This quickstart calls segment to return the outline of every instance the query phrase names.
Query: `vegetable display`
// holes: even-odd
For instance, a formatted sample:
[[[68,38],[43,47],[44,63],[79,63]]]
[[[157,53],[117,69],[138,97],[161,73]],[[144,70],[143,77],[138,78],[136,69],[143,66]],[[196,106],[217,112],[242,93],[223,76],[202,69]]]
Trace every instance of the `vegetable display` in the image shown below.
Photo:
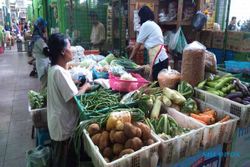
[[[116,65],[124,67],[126,70],[133,70],[138,68],[138,65],[132,61],[126,58],[121,58],[111,61],[110,65],[112,66],[116,66]]]
[[[214,110],[210,108],[204,108],[206,109],[198,114],[191,113],[190,116],[200,122],[206,125],[210,125],[215,123],[218,122],[222,122],[220,123],[228,121],[230,118],[231,120],[230,116],[227,115],[225,116],[221,119],[220,120],[217,116],[217,112]]]
[[[146,122],[151,129],[163,139],[166,140],[170,139],[178,135],[181,135],[188,132],[189,130],[190,129],[183,128],[179,126],[177,122],[176,122],[174,118],[173,118],[169,115],[165,114],[161,114],[159,118],[160,119],[152,119],[146,118]]]
[[[90,124],[87,129],[93,143],[98,146],[99,150],[106,161],[110,162],[120,158],[125,155],[135,152],[145,146],[155,143],[154,139],[152,137],[150,128],[145,124],[141,122],[138,122],[139,120],[132,116],[129,111],[121,109],[120,111],[111,112],[106,121],[106,125],[102,126],[101,124],[95,123]]]
[[[38,92],[31,90],[28,92],[28,96],[30,103],[31,109],[37,109],[46,107],[47,103],[47,97],[46,90],[43,92]]]
[[[191,85],[185,81],[181,81],[181,82],[178,86],[178,92],[182,94],[184,97],[188,99],[189,98],[193,97],[194,91],[193,87],[191,86],[193,85]]]
[[[249,105],[250,103],[250,87],[248,87],[244,84],[238,79],[234,78],[231,74],[228,74],[221,77],[216,75],[211,77],[208,79],[199,83],[197,87],[200,89],[208,91],[210,93],[223,97],[227,98],[234,101],[245,105]]]
[[[119,104],[120,98],[121,98],[120,94],[116,93],[111,92],[113,91],[103,89],[99,89],[86,95],[82,95],[80,98],[81,103],[84,107],[84,111],[87,112],[91,112],[105,108],[111,107],[115,105]]]

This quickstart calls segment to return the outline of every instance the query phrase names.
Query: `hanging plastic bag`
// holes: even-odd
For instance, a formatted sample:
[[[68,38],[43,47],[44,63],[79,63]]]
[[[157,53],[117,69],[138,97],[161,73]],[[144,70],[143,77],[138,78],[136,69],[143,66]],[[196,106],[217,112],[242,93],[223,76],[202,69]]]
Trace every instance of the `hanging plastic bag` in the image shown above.
[[[158,81],[161,88],[167,87],[172,89],[176,88],[176,87],[180,81],[181,77],[180,73],[178,71],[171,69],[170,65],[168,68],[169,69],[165,69],[161,70],[159,74],[158,75]]]
[[[200,11],[198,11],[193,18],[192,23],[193,28],[198,31],[202,30],[203,26],[206,24],[207,20],[207,16],[203,13]]]
[[[28,151],[26,156],[27,162],[26,160],[27,164],[26,167],[49,167],[51,163],[51,151],[49,147],[37,146],[39,147],[37,147],[33,149]]]
[[[169,44],[169,48],[174,51],[178,53],[182,53],[183,51],[183,50],[187,44],[187,42],[183,32],[181,28],[181,26],[170,41]]]

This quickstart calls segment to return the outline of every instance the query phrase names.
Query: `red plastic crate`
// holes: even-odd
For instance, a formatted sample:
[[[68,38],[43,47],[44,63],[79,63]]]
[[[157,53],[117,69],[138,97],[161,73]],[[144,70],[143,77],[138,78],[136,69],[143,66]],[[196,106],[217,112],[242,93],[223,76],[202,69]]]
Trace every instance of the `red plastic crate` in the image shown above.
[[[131,74],[133,77],[137,79],[137,81],[133,81],[121,80],[120,77],[113,76],[111,72],[109,75],[109,80],[110,86],[112,89],[113,90],[121,92],[128,92],[136,90],[148,83],[150,82],[146,80],[138,74],[132,73]]]
[[[88,55],[92,54],[95,55],[99,55],[100,53],[100,51],[98,50],[85,50],[84,53],[84,55]]]

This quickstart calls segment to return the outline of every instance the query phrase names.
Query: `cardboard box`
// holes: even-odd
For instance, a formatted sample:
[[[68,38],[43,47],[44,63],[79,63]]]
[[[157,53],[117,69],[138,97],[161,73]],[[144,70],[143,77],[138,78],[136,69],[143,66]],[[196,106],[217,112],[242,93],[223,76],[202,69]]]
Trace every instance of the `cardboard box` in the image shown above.
[[[212,46],[213,35],[213,31],[205,30],[204,32],[203,30],[200,34],[200,42],[208,48],[211,48]]]
[[[242,41],[241,41],[239,45],[241,46],[240,51],[241,52],[250,52],[250,33],[245,33],[247,32],[243,33]]]
[[[213,33],[212,48],[223,49],[224,41],[224,32],[220,31],[216,31],[218,32],[213,32]]]
[[[226,49],[228,50],[237,51],[241,50],[241,44],[243,39],[244,33],[242,32],[230,32],[230,30],[227,34],[227,40]]]

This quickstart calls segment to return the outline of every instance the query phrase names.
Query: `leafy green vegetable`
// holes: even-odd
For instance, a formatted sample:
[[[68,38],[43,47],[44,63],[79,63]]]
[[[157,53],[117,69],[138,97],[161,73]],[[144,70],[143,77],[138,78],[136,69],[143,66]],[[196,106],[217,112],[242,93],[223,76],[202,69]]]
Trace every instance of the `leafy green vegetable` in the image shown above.
[[[190,113],[197,113],[198,112],[198,108],[196,103],[192,98],[188,98],[187,100],[182,107],[181,112]]]
[[[37,109],[46,107],[47,103],[47,91],[46,89],[42,92],[38,92],[31,90],[28,92],[28,97],[31,107],[31,109]]]
[[[119,65],[124,67],[126,69],[131,69],[129,70],[133,69],[137,69],[138,67],[138,65],[132,61],[126,58],[120,58],[115,60],[114,59],[111,63],[111,66]]]
[[[178,86],[178,92],[180,93],[187,99],[192,97],[194,93],[194,89],[193,88],[190,84],[185,81],[181,81],[181,82]]]

